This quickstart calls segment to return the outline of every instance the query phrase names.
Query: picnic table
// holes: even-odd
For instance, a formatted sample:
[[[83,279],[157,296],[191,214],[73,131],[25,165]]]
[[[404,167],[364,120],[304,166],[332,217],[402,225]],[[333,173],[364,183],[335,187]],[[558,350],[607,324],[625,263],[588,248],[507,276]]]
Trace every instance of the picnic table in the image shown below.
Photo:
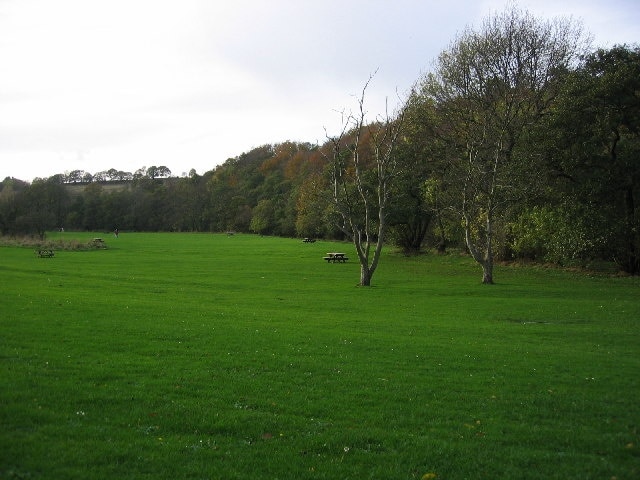
[[[104,249],[107,248],[105,241],[101,238],[94,238],[89,243],[91,247],[98,248]]]
[[[328,262],[326,263],[344,263],[349,259],[347,258],[345,253],[335,252],[328,252],[325,257],[322,258]]]

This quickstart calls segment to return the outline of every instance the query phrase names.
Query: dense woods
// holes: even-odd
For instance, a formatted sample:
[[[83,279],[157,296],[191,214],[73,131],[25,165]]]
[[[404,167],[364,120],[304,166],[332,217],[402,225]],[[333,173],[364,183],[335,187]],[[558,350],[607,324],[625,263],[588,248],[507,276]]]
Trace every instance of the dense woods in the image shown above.
[[[419,80],[395,117],[358,122],[320,145],[292,141],[262,146],[228,160],[200,176],[193,169],[187,177],[174,177],[165,166],[142,168],[133,173],[111,170],[95,173],[75,171],[27,182],[7,177],[0,185],[0,231],[4,236],[39,235],[56,228],[109,231],[254,232],[267,235],[354,239],[363,234],[372,245],[383,236],[410,255],[432,247],[442,251],[452,247],[466,249],[483,268],[483,282],[491,284],[493,260],[521,258],[567,265],[598,259],[615,262],[624,273],[640,274],[640,47],[620,45],[609,49],[584,50],[583,34],[574,24],[560,21],[544,22],[514,8],[488,20],[478,31],[465,31],[440,55],[434,70]],[[382,133],[399,130],[392,149],[385,151]]]

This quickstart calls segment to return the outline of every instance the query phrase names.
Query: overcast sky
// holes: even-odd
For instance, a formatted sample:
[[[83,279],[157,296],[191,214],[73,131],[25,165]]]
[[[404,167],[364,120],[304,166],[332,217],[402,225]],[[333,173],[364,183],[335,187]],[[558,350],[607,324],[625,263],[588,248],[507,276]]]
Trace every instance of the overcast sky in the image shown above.
[[[478,26],[486,16],[504,10],[506,0],[107,0],[0,0],[0,181],[8,176],[28,181],[78,169],[94,174],[112,168],[133,173],[141,167],[166,166],[178,177],[194,168],[200,175],[228,159],[263,144],[287,141],[324,142],[326,130],[336,134],[341,125],[340,110],[355,107],[355,96],[373,72],[377,70],[366,99],[371,119],[383,111],[386,98],[392,106],[431,65],[437,56],[467,26]],[[522,0],[517,3],[539,17],[572,16],[582,22],[597,46],[640,42],[640,3],[636,0]]]

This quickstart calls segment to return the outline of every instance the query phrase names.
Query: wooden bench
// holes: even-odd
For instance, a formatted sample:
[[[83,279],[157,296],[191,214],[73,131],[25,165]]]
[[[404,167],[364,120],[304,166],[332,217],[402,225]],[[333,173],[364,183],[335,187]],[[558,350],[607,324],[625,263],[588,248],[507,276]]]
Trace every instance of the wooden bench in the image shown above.
[[[37,250],[36,253],[37,254],[39,258],[50,258],[54,256],[54,251],[50,249],[39,249],[41,250]]]

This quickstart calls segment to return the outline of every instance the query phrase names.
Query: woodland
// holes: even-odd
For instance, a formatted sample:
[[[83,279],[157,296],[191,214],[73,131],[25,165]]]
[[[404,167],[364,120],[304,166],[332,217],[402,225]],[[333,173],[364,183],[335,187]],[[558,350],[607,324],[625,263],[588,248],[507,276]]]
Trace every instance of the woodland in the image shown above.
[[[263,235],[353,240],[362,266],[375,268],[381,244],[392,244],[409,254],[458,248],[466,250],[483,268],[483,282],[491,283],[494,260],[522,260],[566,265],[583,265],[598,261],[609,262],[624,274],[640,275],[640,47],[632,44],[593,49],[581,27],[569,20],[542,20],[514,8],[486,20],[480,29],[464,31],[440,54],[432,71],[420,78],[395,109],[370,121],[364,116],[368,82],[364,87],[355,112],[345,111],[343,131],[320,144],[292,141],[264,145],[228,159],[200,176],[193,170],[185,177],[175,177],[166,166],[143,167],[134,173],[111,170],[95,173],[72,171],[28,182],[7,177],[0,184],[0,233],[7,238],[25,236],[43,237],[50,230],[177,232],[251,232]]]

